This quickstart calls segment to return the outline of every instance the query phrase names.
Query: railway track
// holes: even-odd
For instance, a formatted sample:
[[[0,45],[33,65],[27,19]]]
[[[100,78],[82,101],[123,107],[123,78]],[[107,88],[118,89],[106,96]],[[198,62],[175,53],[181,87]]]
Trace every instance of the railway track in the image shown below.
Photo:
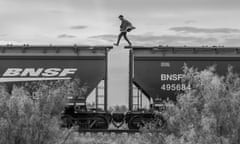
[[[77,131],[80,133],[89,133],[87,132],[92,133],[140,133],[140,131],[138,130],[131,130],[125,129],[127,130],[119,129],[85,129],[87,130],[82,129]]]

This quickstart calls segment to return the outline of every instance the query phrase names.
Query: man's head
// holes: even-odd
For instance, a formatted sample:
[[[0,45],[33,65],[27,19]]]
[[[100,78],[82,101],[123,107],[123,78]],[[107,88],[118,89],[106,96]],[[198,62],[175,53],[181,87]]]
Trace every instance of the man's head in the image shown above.
[[[124,19],[124,16],[123,15],[119,15],[119,19],[122,20]]]

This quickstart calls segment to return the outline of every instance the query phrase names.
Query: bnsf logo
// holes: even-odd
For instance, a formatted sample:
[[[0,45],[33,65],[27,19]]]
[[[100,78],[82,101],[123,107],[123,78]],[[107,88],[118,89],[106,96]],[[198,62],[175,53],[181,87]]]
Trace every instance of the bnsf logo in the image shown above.
[[[71,74],[75,74],[77,70],[76,68],[44,68],[40,68],[34,69],[36,68],[9,68],[3,73],[2,77],[65,77]]]

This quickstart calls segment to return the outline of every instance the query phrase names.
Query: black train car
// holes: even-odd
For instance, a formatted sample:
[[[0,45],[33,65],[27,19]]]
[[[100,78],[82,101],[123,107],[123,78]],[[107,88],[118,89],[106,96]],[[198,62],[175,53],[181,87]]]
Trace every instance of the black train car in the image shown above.
[[[199,69],[197,70],[202,70],[214,65],[216,68],[216,72],[220,75],[225,75],[228,70],[228,66],[233,66],[233,71],[239,73],[240,73],[240,48],[236,47],[137,47],[137,46],[130,49],[130,63],[129,94],[129,109],[133,112],[129,112],[126,116],[126,121],[128,122],[129,128],[138,128],[138,124],[142,121],[147,121],[155,116],[150,112],[140,113],[141,107],[142,106],[137,106],[138,110],[134,109],[133,96],[133,85],[135,85],[148,99],[151,103],[151,110],[161,110],[163,101],[176,101],[177,94],[189,87],[181,82],[181,80],[183,77],[183,67],[185,64],[189,67],[193,67]],[[143,104],[137,103],[141,105]]]
[[[19,46],[7,45],[5,46],[0,46],[0,83],[5,83],[10,86],[14,84],[21,83],[37,81],[44,81],[46,82],[58,80],[79,80],[81,84],[85,84],[87,88],[85,92],[79,97],[69,97],[69,101],[66,107],[65,111],[62,116],[65,126],[72,126],[74,123],[79,125],[82,128],[90,129],[99,128],[107,128],[110,120],[110,115],[107,111],[107,57],[108,51],[113,47],[109,46],[50,46],[31,46],[27,45]],[[98,87],[99,82],[104,80],[104,107],[102,111],[90,111],[86,109],[86,100],[89,95],[94,89]],[[98,109],[98,106],[95,107]]]

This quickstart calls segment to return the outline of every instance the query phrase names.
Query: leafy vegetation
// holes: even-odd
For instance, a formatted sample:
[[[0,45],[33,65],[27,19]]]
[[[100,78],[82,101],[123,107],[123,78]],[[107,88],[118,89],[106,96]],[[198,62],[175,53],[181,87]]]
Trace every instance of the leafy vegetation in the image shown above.
[[[26,83],[24,84],[20,83],[13,85],[7,84],[9,85],[3,84],[0,85],[0,144],[48,144],[61,143],[65,138],[71,130],[60,129],[60,115],[63,110],[67,100],[66,96],[69,95],[70,91],[72,95],[72,85],[76,85],[76,81],[58,81],[54,82],[49,82],[51,83],[41,82]]]
[[[76,133],[71,130],[64,130],[59,127],[60,114],[66,101],[66,95],[70,94],[74,96],[80,95],[86,89],[78,89],[78,92],[74,91],[77,81],[73,86],[66,82],[60,82],[48,84],[42,83],[35,88],[33,93],[25,86],[14,86],[10,92],[5,84],[0,84],[0,144],[78,144],[240,144],[240,79],[239,75],[234,73],[231,67],[226,76],[220,76],[215,72],[215,68],[211,67],[206,70],[201,71],[191,68],[184,68],[185,75],[184,82],[190,85],[192,88],[179,95],[177,104],[167,108],[165,112],[158,114],[163,116],[166,120],[164,127],[159,127],[157,120],[146,125],[140,133],[133,134],[129,135],[125,133],[121,134],[102,134],[104,133],[93,134],[89,133],[83,134]],[[124,112],[127,108],[118,106],[111,110],[116,111]]]
[[[214,67],[211,67],[206,70],[200,71],[195,70],[197,69],[189,68],[185,67],[184,71],[185,73],[185,77],[184,82],[189,84],[192,88],[190,90],[186,90],[183,94],[179,95],[177,104],[171,107],[168,107],[166,112],[162,114],[167,120],[167,124],[165,128],[159,129],[155,127],[148,128],[147,131],[154,130],[160,130],[160,137],[158,137],[160,143],[165,144],[240,144],[240,79],[238,74],[233,73],[231,66],[226,77],[217,75]],[[152,139],[154,137],[149,137]]]
[[[164,113],[157,113],[162,116],[168,121],[164,127],[158,127],[158,121],[153,122],[146,125],[142,128],[141,132],[134,135],[121,134],[121,135],[90,134],[82,135],[70,139],[69,144],[85,143],[87,144],[104,143],[108,144],[112,143],[121,144],[121,143],[128,144],[201,144],[240,144],[240,79],[238,74],[234,74],[231,67],[225,76],[219,76],[216,72],[214,67],[210,67],[206,70],[200,71],[196,69],[184,67],[185,77],[184,82],[190,85],[191,89],[187,90],[182,94],[178,96],[178,100],[177,104],[167,108]]]
[[[124,105],[116,105],[111,107],[107,110],[110,112],[117,112],[124,113],[128,111],[128,108]]]

